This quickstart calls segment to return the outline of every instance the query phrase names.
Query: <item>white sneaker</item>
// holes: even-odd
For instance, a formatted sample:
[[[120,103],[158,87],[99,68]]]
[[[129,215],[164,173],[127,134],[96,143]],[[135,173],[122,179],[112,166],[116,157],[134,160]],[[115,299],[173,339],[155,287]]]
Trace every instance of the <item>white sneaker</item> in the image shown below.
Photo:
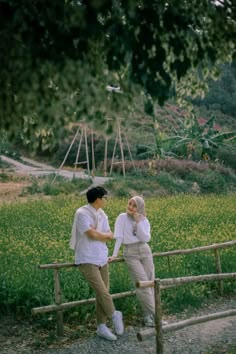
[[[115,332],[118,335],[122,335],[124,333],[124,329],[123,318],[122,313],[119,311],[115,311],[115,312],[112,317],[113,324]]]
[[[98,336],[103,338],[107,340],[113,341],[117,340],[117,338],[105,324],[101,324],[103,325],[99,325],[97,329],[97,334]]]
[[[148,327],[155,327],[155,323],[154,320],[153,315],[146,315],[144,318],[144,325]]]
[[[148,327],[155,327],[155,325],[154,316],[152,315],[146,315],[144,318],[144,325]],[[161,321],[162,326],[164,326],[168,324],[168,322],[164,320]]]

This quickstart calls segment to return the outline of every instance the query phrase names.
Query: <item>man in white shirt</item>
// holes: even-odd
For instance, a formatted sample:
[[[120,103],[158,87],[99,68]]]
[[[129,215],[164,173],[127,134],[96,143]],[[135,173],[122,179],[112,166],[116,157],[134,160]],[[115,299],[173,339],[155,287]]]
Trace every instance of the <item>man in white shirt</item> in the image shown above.
[[[75,214],[71,237],[70,246],[75,252],[75,263],[90,285],[94,289],[96,296],[96,304],[97,332],[98,336],[102,337],[108,340],[116,340],[117,338],[106,325],[106,321],[108,317],[112,318],[115,334],[122,335],[124,331],[124,327],[121,312],[115,310],[114,304],[109,291],[108,249],[105,242],[113,239],[113,233],[111,232],[107,216],[102,209],[105,205],[107,197],[107,191],[102,187],[98,186],[88,190],[86,194],[88,204],[78,209]]]

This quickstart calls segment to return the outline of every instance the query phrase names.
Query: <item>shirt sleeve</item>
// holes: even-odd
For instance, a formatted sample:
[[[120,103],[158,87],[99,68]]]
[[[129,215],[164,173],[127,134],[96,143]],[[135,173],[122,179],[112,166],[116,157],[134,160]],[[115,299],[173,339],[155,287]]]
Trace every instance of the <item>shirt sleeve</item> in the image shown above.
[[[85,214],[80,212],[77,214],[76,223],[76,228],[81,232],[79,233],[84,233],[89,230],[95,227],[94,225],[91,225],[91,221],[89,217]]]
[[[119,253],[119,249],[120,249],[122,243],[122,239],[120,238],[119,237],[116,241],[113,252],[113,255],[111,256],[117,257],[118,253]]]
[[[102,230],[104,232],[110,232],[111,230],[109,224],[108,217],[104,212],[104,217],[103,221]]]
[[[150,231],[150,224],[147,218],[144,218],[144,219],[137,223],[137,232],[136,237],[142,242],[149,242],[151,238]]]
[[[119,238],[120,239],[123,241],[124,235],[124,217],[123,219],[122,214],[120,214],[117,218],[115,223],[114,232],[114,238],[117,239]]]

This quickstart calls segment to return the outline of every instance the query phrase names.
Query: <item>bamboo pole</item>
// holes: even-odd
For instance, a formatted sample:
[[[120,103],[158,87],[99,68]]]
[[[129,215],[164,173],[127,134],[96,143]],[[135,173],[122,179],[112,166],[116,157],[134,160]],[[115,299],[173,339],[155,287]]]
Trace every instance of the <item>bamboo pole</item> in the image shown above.
[[[163,333],[170,332],[183,329],[184,328],[193,325],[210,321],[228,317],[232,316],[236,316],[236,309],[231,309],[225,311],[206,315],[197,317],[193,317],[189,319],[177,322],[163,326],[162,329]],[[148,338],[152,337],[157,334],[156,333],[156,329],[155,328],[151,328],[139,332],[137,333],[137,337],[139,341],[143,341]]]
[[[170,256],[167,256],[168,268],[169,273],[171,274],[171,269],[170,260]]]
[[[177,255],[181,255],[188,254],[196,252],[206,251],[216,249],[221,249],[229,247],[234,246],[236,245],[236,240],[232,240],[234,241],[225,242],[225,243],[214,244],[207,246],[203,246],[190,249],[178,250],[165,252],[159,253],[153,253],[153,257],[157,256],[161,257],[171,255],[169,256]]]
[[[202,316],[197,317],[193,317],[189,319],[181,321],[177,323],[174,323],[167,325],[163,328],[164,330],[164,332],[170,332],[182,329],[189,326],[210,321],[228,317],[236,315],[236,309],[232,309],[221,312],[219,312]]]
[[[52,182],[52,184],[53,184],[56,178],[59,173],[59,172],[62,168],[66,160],[73,145],[78,134],[79,130],[79,128],[78,128],[76,133],[68,149],[63,161],[60,166],[56,173],[54,178]]]
[[[58,269],[54,269],[54,285],[55,299],[56,305],[60,305],[61,303],[61,293],[60,282],[59,271]],[[59,336],[63,336],[64,332],[63,319],[63,312],[62,310],[58,310],[56,315],[57,319],[57,335]]]
[[[155,285],[155,280],[149,280],[147,281],[139,281],[136,283],[136,287],[139,288],[145,288],[154,287]]]
[[[92,159],[92,170],[91,174],[93,178],[94,177],[95,171],[95,160],[94,147],[93,132],[93,130],[91,130],[91,143]]]
[[[236,240],[232,241],[231,241],[223,243],[200,247],[190,249],[182,250],[171,251],[159,253],[153,253],[153,257],[162,257],[176,255],[182,254],[186,254],[198,252],[211,250],[218,249],[222,249],[234,246],[236,245]],[[74,267],[76,265],[73,263],[63,263],[57,264],[59,263],[55,263],[51,264],[39,265],[40,270],[41,269],[58,268],[70,267]],[[111,263],[118,262],[124,262],[124,258],[120,257],[116,259]]]
[[[121,154],[122,164],[123,176],[125,177],[126,172],[125,171],[125,166],[124,155],[123,146],[121,134],[120,123],[120,121],[118,121],[118,131],[119,141]]]
[[[105,137],[105,143],[104,158],[104,170],[103,174],[106,178],[107,174],[107,161],[108,145],[108,139],[109,138]]]
[[[215,249],[214,252],[215,256],[215,260],[216,270],[218,274],[221,274],[222,272],[221,262],[220,258],[220,254],[218,249]],[[224,281],[220,280],[218,282],[218,287],[220,295],[223,296],[223,282]]]
[[[90,298],[90,299],[74,301],[72,302],[62,303],[59,305],[51,305],[34,308],[33,307],[31,311],[32,315],[35,315],[43,313],[53,312],[61,310],[64,310],[83,305],[86,305],[95,303],[96,298]],[[111,295],[113,299],[124,298],[124,297],[135,296],[136,294],[134,290],[130,291],[115,294]]]
[[[154,328],[149,328],[138,332],[137,335],[137,337],[139,341],[143,341],[147,339],[156,335],[156,329]]]
[[[74,171],[73,178],[75,177],[75,173],[78,163],[79,156],[80,152],[81,146],[83,135],[83,129],[81,129],[81,134],[79,143],[76,156],[76,163],[75,161]]]
[[[88,175],[90,178],[90,169],[89,160],[88,149],[87,134],[87,129],[85,125],[84,129],[85,141],[86,154],[87,166]]]
[[[109,175],[111,175],[114,162],[114,159],[116,148],[118,138],[116,136],[116,138],[113,150],[112,159],[111,164],[110,171]]]
[[[159,354],[163,354],[163,349],[164,351],[163,344],[162,325],[161,323],[162,319],[162,315],[161,296],[161,291],[160,286],[161,282],[160,279],[155,279],[155,285],[154,289],[155,297],[155,318],[156,338],[156,353]]]
[[[223,273],[219,274],[210,274],[204,275],[192,276],[173,278],[161,279],[161,289],[164,289],[175,286],[175,287],[180,286],[184,284],[195,282],[208,281],[221,280],[233,278],[236,278],[236,273]],[[139,288],[153,287],[154,285],[154,281],[139,281],[136,283],[136,287]]]
[[[55,263],[39,265],[39,269],[57,269],[62,268],[77,267],[77,265],[71,262],[69,263]],[[124,259],[121,257],[119,257],[115,259],[111,262],[113,263],[120,262],[124,262]]]
[[[223,273],[221,274],[211,274],[195,276],[191,276],[175,278],[163,279],[161,280],[161,284],[164,286],[169,285],[182,286],[180,285],[194,282],[208,281],[221,280],[225,279],[236,278],[236,273]]]
[[[136,173],[136,169],[134,161],[132,155],[129,143],[127,137],[125,133],[123,133],[125,138],[126,143],[129,153],[132,163],[133,167]]]

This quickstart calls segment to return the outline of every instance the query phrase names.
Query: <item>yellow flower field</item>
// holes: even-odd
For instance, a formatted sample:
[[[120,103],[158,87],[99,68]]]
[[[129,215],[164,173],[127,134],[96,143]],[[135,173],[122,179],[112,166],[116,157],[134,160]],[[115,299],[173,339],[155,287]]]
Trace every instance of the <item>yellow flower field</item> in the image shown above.
[[[23,203],[2,204],[0,212],[0,262],[1,266],[0,281],[0,303],[1,309],[6,308],[10,311],[14,311],[18,308],[23,308],[25,312],[29,313],[32,307],[54,302],[53,283],[53,275],[51,270],[38,270],[38,264],[73,262],[73,253],[69,248],[70,233],[75,210],[86,202],[84,198],[59,197],[49,201],[40,200]],[[152,239],[150,245],[154,252],[163,252],[178,249],[190,248],[228,241],[236,239],[236,200],[235,195],[218,196],[206,196],[202,197],[180,195],[172,197],[146,199],[146,211],[152,227]],[[171,275],[169,272],[166,258],[155,258],[156,276],[163,278],[182,275],[214,273],[215,269],[213,253],[206,252],[185,256],[176,256],[171,259]],[[73,268],[61,270],[61,279],[63,291],[63,301],[72,301],[94,296],[92,292],[77,270]],[[196,297],[200,298],[210,291],[214,293],[216,286],[211,285],[206,289],[202,284],[191,288],[187,296],[185,295],[186,291],[165,294],[164,301],[167,307],[176,307],[179,302],[186,304],[196,302]],[[114,293],[128,290],[132,287],[124,264],[117,263],[110,266],[111,281],[111,292]],[[110,198],[107,203],[106,212],[109,217],[111,228],[113,229],[116,216],[126,208],[126,199]],[[221,251],[222,268],[223,272],[236,272],[236,247]],[[235,283],[229,281],[225,287],[225,291],[235,291]],[[109,243],[110,254],[114,245],[113,241]],[[129,306],[128,300],[123,302],[123,306]]]

